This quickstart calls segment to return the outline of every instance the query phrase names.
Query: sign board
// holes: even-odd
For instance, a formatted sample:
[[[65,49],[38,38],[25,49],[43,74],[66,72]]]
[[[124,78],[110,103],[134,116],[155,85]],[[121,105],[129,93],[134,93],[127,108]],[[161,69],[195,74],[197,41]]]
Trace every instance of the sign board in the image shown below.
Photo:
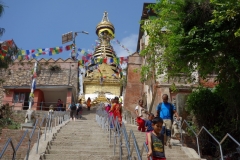
[[[67,33],[62,35],[62,44],[64,44],[68,42],[73,41],[73,32],[69,32]]]

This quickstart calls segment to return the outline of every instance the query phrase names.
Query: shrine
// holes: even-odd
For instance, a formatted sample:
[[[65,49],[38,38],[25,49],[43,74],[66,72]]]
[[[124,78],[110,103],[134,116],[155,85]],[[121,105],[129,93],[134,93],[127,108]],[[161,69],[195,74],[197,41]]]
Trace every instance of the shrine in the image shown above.
[[[96,33],[99,39],[99,44],[96,48],[92,56],[91,62],[88,66],[88,68],[85,75],[83,85],[84,90],[85,98],[90,97],[93,99],[98,98],[100,93],[102,98],[103,93],[104,94],[106,98],[112,98],[116,96],[120,96],[121,94],[121,82],[120,82],[122,75],[121,77],[120,71],[121,73],[121,68],[118,61],[117,60],[117,56],[113,48],[110,43],[110,42],[114,37],[115,29],[113,25],[109,20],[108,17],[108,13],[105,11],[101,22],[97,25],[96,29]]]

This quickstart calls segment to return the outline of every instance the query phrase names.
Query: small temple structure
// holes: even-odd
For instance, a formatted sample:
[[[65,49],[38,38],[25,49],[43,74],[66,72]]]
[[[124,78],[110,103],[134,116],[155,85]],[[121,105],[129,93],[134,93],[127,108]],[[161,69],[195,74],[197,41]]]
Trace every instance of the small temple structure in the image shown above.
[[[106,98],[112,98],[116,96],[120,96],[121,94],[121,68],[119,64],[119,62],[117,62],[117,56],[110,42],[114,37],[115,29],[113,24],[109,21],[108,16],[108,14],[105,10],[102,20],[96,27],[96,33],[98,37],[99,41],[99,45],[96,47],[92,56],[91,63],[89,63],[84,79],[83,85],[84,95],[85,93],[85,98],[89,97],[93,99],[96,98],[96,101],[100,100],[103,101],[103,96],[104,94]]]

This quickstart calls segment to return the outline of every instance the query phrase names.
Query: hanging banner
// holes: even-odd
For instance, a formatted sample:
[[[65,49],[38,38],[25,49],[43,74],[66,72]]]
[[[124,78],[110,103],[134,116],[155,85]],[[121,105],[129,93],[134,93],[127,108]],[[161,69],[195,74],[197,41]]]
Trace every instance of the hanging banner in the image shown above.
[[[50,48],[31,49],[29,50],[18,50],[18,53],[16,58],[18,58],[20,60],[25,58],[26,59],[35,58],[41,55],[46,55],[50,56],[58,54],[63,52],[64,51],[68,51],[74,48],[73,44],[69,45],[63,46],[61,46]],[[79,48],[76,50],[79,51],[81,54],[90,56],[91,58],[91,55],[83,49]],[[1,55],[1,51],[0,53]],[[74,50],[75,52],[75,49]]]
[[[111,40],[113,41],[123,48],[125,50],[130,54],[131,54],[131,53],[128,48],[127,48],[123,45],[119,42],[121,41],[115,40]]]

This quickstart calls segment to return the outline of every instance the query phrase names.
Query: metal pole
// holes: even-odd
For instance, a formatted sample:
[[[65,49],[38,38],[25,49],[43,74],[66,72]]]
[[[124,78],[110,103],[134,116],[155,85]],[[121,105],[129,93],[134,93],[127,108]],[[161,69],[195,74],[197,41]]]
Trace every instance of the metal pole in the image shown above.
[[[34,88],[33,87],[36,80],[36,79],[33,75],[33,79],[32,82],[30,95],[34,93]],[[37,62],[35,62],[33,74],[36,73],[37,67]],[[32,101],[30,101],[29,104],[29,111],[31,109],[32,105]]]
[[[42,110],[43,100],[41,103],[41,112]]]

